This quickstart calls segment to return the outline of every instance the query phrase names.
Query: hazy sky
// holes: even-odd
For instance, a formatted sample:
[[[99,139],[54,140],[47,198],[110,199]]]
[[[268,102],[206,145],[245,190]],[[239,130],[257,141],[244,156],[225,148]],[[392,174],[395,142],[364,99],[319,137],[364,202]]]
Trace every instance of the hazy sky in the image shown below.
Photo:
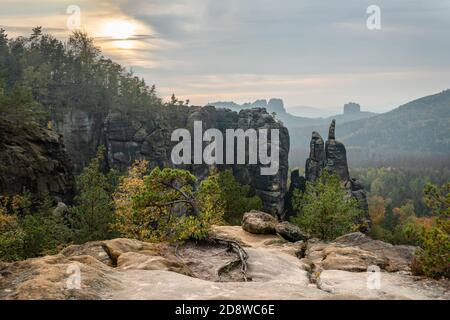
[[[12,36],[28,34],[33,26],[40,25],[60,38],[65,38],[71,32],[67,27],[67,18],[74,19],[66,12],[69,5],[77,5],[81,10],[81,28],[93,35],[106,54],[133,70],[150,84],[156,84],[159,94],[165,97],[173,92],[178,96],[200,105],[219,100],[252,101],[261,98],[282,97],[287,107],[300,105],[326,108],[339,107],[350,101],[358,102],[367,110],[380,111],[392,108],[416,98],[450,88],[450,0],[348,0],[344,1],[298,0],[100,0],[93,1],[73,0],[0,0],[0,25]],[[368,6],[373,4],[381,7],[381,30],[369,30],[366,25]]]

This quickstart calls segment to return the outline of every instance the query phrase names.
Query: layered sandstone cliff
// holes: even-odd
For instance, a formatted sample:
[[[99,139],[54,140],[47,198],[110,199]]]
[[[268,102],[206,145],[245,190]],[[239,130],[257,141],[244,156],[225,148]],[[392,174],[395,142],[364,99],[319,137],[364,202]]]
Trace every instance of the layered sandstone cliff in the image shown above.
[[[84,113],[80,111],[75,111],[58,118],[55,125],[62,134],[70,156],[77,170],[81,170],[93,156],[97,147],[103,143],[107,149],[107,164],[124,172],[137,159],[144,159],[149,161],[151,167],[175,167],[171,159],[172,149],[177,142],[171,141],[171,134],[176,129],[184,128],[189,130],[193,136],[194,121],[199,121],[203,122],[203,129],[216,128],[225,134],[225,129],[279,129],[279,171],[274,175],[260,175],[261,165],[222,165],[212,166],[204,164],[176,166],[192,171],[200,180],[210,174],[213,169],[232,169],[235,176],[240,183],[250,185],[256,194],[260,196],[263,202],[263,209],[274,214],[283,212],[288,172],[289,136],[288,130],[279,122],[275,121],[264,109],[251,109],[235,112],[210,106],[202,107],[175,106],[165,107],[156,106],[145,110],[115,110],[106,115]]]
[[[56,201],[61,201],[70,202],[74,193],[74,179],[70,160],[66,152],[60,135],[54,131],[43,127],[33,123],[20,123],[14,122],[4,119],[0,119],[0,195],[13,195],[20,194],[25,191],[29,192],[35,197],[43,196],[44,194],[48,194]]]

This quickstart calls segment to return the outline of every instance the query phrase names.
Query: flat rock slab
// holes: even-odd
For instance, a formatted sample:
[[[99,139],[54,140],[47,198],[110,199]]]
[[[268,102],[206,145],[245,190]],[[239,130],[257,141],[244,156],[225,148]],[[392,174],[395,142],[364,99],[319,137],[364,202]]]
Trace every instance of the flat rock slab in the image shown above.
[[[329,243],[314,240],[291,243],[276,235],[258,235],[245,232],[241,227],[213,227],[213,235],[218,238],[232,240],[242,244],[248,256],[248,283],[241,280],[239,268],[234,269],[232,275],[224,278],[218,275],[219,267],[237,258],[225,245],[215,245],[188,243],[178,248],[172,245],[146,243],[134,240],[124,239],[88,243],[80,246],[70,246],[57,255],[38,258],[12,263],[0,263],[0,299],[449,299],[449,281],[438,281],[415,277],[408,274],[408,267],[413,247],[394,246],[373,240],[358,233],[347,235]],[[365,271],[371,265],[379,266],[381,272],[375,275]],[[80,277],[79,289],[68,286],[78,273]],[[379,276],[379,286],[371,282],[374,276]]]
[[[395,273],[381,272],[378,274],[371,274],[359,272],[352,272],[337,270],[325,270],[320,275],[317,287],[334,295],[341,295],[356,296],[360,299],[391,299],[399,300],[412,299],[416,300],[441,299],[450,299],[450,288],[448,282],[443,282],[427,279],[421,279],[400,273]]]

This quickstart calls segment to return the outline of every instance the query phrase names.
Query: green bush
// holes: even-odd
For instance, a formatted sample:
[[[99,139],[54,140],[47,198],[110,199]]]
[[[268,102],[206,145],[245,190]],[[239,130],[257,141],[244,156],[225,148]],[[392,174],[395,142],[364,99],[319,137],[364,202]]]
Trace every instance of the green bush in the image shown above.
[[[234,225],[241,225],[243,214],[252,210],[260,210],[262,206],[262,200],[257,196],[250,196],[250,186],[246,185],[242,185],[237,182],[231,170],[226,170],[211,176],[207,179],[214,179],[220,188],[219,192],[222,200],[225,206],[224,220],[227,224]]]
[[[54,209],[53,203],[51,199],[48,195],[45,195],[43,202],[36,212],[25,215],[21,221],[21,227],[24,233],[24,247],[23,251],[25,258],[34,257],[42,255],[57,253],[61,246],[71,241],[72,237],[72,233],[68,226],[65,223],[64,218],[60,212]]]
[[[55,254],[61,246],[71,241],[72,237],[71,231],[65,223],[64,218],[59,212],[54,210],[52,200],[48,195],[44,195],[41,205],[36,204],[36,208],[32,211],[30,198],[29,194],[25,193],[22,195],[18,195],[11,197],[2,197],[0,203],[0,259],[10,261],[34,257],[46,254]]]
[[[298,190],[294,193],[293,205],[299,214],[291,219],[292,222],[315,237],[326,240],[332,240],[341,235],[357,230],[357,226],[356,221],[363,216],[364,212],[358,208],[358,201],[348,196],[339,178],[336,174],[330,175],[323,169],[321,176],[314,182],[307,182],[305,194]]]
[[[23,251],[24,245],[24,232],[20,227],[19,222],[17,216],[9,215],[5,214],[0,208],[0,260],[7,261],[13,261],[21,259],[24,255]]]
[[[427,206],[432,212],[436,219],[435,225],[428,229],[423,230],[420,249],[416,253],[415,269],[416,273],[422,273],[427,276],[435,278],[445,277],[450,279],[450,182],[440,187],[429,184],[424,188],[425,200]]]

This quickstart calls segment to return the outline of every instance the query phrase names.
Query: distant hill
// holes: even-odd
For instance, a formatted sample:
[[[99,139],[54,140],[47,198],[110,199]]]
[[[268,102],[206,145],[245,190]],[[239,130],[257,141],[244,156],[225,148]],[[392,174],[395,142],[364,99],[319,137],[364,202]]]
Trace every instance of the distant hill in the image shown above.
[[[332,115],[337,113],[336,110],[332,109],[324,108],[318,108],[306,106],[293,106],[295,107],[291,107],[287,108],[287,112],[295,116],[305,117],[312,118],[326,118],[332,116]]]
[[[285,107],[282,99],[273,98],[268,101],[265,99],[261,99],[251,103],[245,103],[241,105],[231,101],[229,102],[215,102],[207,104],[217,107],[215,108],[223,108],[238,112],[243,109],[258,108],[265,108],[270,113],[275,113],[277,119],[282,121],[285,126],[290,130],[297,128],[300,128],[314,126],[328,125],[331,120],[335,119],[341,123],[367,118],[376,115],[375,113],[360,111],[360,106],[354,103],[353,106],[357,106],[357,110],[350,112],[344,112],[343,114],[327,117],[321,117],[313,118],[296,116],[291,114]]]
[[[401,106],[389,112],[363,119],[346,122],[336,117],[336,136],[338,140],[344,142],[349,152],[349,160],[354,162],[355,158],[362,159],[389,159],[450,154],[450,89],[439,93],[418,99]],[[328,128],[327,124],[290,129],[291,143],[291,164],[300,165],[304,162],[305,153],[309,144],[312,131],[317,131],[326,138]]]
[[[317,119],[302,117],[295,116],[287,112],[284,106],[283,100],[274,98],[268,101],[265,99],[261,99],[251,103],[245,103],[241,105],[234,102],[215,102],[207,104],[217,107],[215,108],[223,108],[238,112],[243,109],[260,108],[265,108],[269,114],[275,113],[277,119],[282,121],[283,123],[288,129],[296,127],[301,127],[319,124],[323,122],[323,119],[317,118]]]
[[[450,152],[450,89],[439,93],[418,99],[401,106],[389,112],[371,118],[348,123],[339,130],[339,136],[341,140],[352,146],[358,146],[364,148],[388,149],[404,151],[443,152],[447,153]]]

